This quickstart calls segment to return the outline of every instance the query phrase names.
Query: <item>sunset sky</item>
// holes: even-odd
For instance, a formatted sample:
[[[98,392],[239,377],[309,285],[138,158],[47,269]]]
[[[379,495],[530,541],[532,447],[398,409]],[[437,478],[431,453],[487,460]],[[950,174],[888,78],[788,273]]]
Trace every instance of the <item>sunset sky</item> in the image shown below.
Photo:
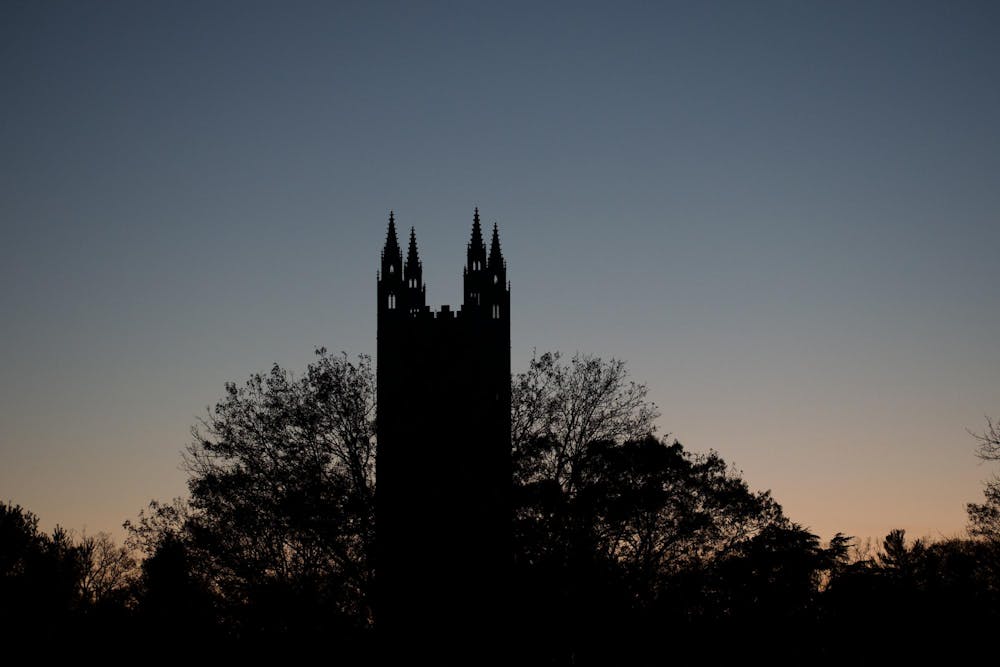
[[[982,482],[999,470],[975,459],[975,432],[1000,411],[1000,5],[990,2],[391,3],[361,2],[7,2],[0,3],[0,496],[40,515],[42,526],[114,533],[150,501],[185,494],[180,455],[192,426],[223,394],[224,384],[278,364],[299,372],[320,346],[354,355],[375,353],[375,275],[390,208],[403,230],[415,225],[431,304],[457,304],[473,206],[500,229],[512,287],[512,354],[514,371],[524,369],[534,349],[621,358],[661,409],[660,429],[696,451],[716,450],[757,489],[770,489],[791,518],[827,539],[838,531],[867,538],[903,527],[911,536],[948,537],[964,531],[965,503],[982,498]]]

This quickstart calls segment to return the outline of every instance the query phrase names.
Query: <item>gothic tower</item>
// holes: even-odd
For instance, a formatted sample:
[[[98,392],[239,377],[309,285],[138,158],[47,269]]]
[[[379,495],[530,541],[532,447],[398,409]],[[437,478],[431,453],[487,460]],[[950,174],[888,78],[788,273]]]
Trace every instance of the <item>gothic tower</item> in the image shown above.
[[[446,306],[434,312],[427,305],[415,232],[411,226],[405,262],[397,236],[394,216],[391,212],[378,280],[376,562],[376,619],[382,644],[410,647],[406,655],[421,655],[446,661],[476,658],[460,647],[484,646],[500,640],[506,589],[511,561],[511,490],[510,423],[511,393],[509,285],[496,224],[487,253],[477,207],[463,271],[463,303],[457,312]]]

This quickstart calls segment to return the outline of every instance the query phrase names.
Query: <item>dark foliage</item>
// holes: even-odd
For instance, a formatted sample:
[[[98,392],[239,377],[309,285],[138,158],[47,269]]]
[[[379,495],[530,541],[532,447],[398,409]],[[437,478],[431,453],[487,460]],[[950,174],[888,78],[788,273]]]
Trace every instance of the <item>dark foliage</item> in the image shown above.
[[[578,356],[564,366],[557,355],[543,355],[513,381],[513,584],[509,592],[510,646],[504,648],[519,664],[684,665],[744,662],[799,664],[969,662],[1000,619],[1000,550],[989,504],[969,506],[976,539],[908,540],[902,530],[891,531],[878,548],[866,554],[840,533],[824,546],[814,534],[789,520],[768,492],[755,492],[717,453],[695,454],[669,438],[652,435],[656,408],[646,400],[646,387],[629,381],[622,363]],[[60,528],[43,534],[34,515],[16,505],[0,504],[0,627],[7,636],[39,641],[116,641],[118,646],[199,646],[240,653],[279,650],[286,656],[321,648],[342,664],[369,662],[374,654],[371,611],[374,475],[374,380],[367,358],[356,363],[323,352],[297,380],[278,367],[240,386],[228,385],[225,396],[197,429],[186,456],[190,497],[170,503],[153,502],[128,529],[127,547],[118,547],[105,535],[73,537]],[[996,430],[982,436],[984,459],[995,456]]]
[[[134,562],[125,550],[117,546],[104,534],[75,538],[58,526],[49,535],[39,530],[37,516],[19,506],[0,502],[0,632],[21,642],[60,642],[50,647],[55,651],[68,639],[100,641],[130,628],[129,609]]]
[[[77,582],[81,579],[82,567],[66,532],[57,528],[50,537],[38,530],[38,517],[17,505],[2,503],[0,507],[0,627],[10,632],[11,636],[44,636],[65,631],[78,609]]]
[[[837,646],[864,647],[866,664],[946,662],[950,664],[970,664],[982,655],[981,640],[991,635],[1000,619],[1000,554],[993,543],[972,539],[949,539],[931,543],[919,539],[907,545],[903,530],[894,530],[887,535],[879,552],[872,558],[857,560],[838,570],[821,599],[821,609],[830,655]]]
[[[169,504],[153,502],[136,523],[127,524],[131,545],[149,555],[143,569],[141,609],[148,607],[150,614],[176,616],[171,610],[183,610],[203,634],[225,636],[228,640],[289,648],[328,640],[332,631],[344,648],[361,643],[371,622],[368,597],[371,580],[370,550],[373,538],[374,448],[374,378],[368,358],[362,357],[357,364],[319,349],[318,358],[299,379],[276,366],[267,374],[256,374],[244,385],[227,384],[225,396],[197,428],[184,460],[189,476],[190,499]]]

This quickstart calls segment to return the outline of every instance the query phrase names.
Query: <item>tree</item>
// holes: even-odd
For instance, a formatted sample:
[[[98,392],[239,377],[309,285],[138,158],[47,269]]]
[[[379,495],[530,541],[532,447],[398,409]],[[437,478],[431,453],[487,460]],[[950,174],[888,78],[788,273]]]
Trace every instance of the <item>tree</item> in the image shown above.
[[[661,639],[670,643],[675,653],[691,641],[691,625],[697,618],[703,629],[752,603],[748,591],[771,591],[770,582],[779,581],[788,587],[787,573],[795,573],[798,592],[813,585],[815,569],[824,563],[810,535],[790,524],[768,492],[754,492],[716,453],[693,454],[678,444],[649,436],[639,440],[589,442],[576,456],[571,484],[562,485],[551,479],[537,479],[515,484],[515,565],[520,633],[547,653],[545,658],[556,663],[584,660],[598,664],[628,664],[651,659]],[[763,549],[784,549],[766,563],[778,573],[770,577],[761,567]],[[740,573],[742,588],[725,588],[732,578],[713,576],[713,572]],[[799,565],[794,570],[781,559],[796,553]],[[687,626],[686,630],[669,637],[670,628]]]
[[[831,550],[820,550],[815,537],[788,521],[768,492],[755,492],[717,453],[697,454],[685,450],[679,442],[653,436],[658,410],[647,398],[646,386],[632,381],[623,362],[579,355],[564,365],[556,352],[533,357],[527,371],[514,377],[512,391],[512,443],[514,462],[515,597],[523,603],[516,614],[523,641],[537,645],[548,661],[617,664],[650,660],[667,628],[682,622],[688,629],[670,638],[675,653],[690,637],[692,618],[702,613],[706,629],[752,599],[746,591],[770,591],[777,580],[791,591],[782,598],[803,606],[814,595],[821,568],[828,568],[845,547],[839,541]],[[716,572],[740,572],[743,589],[724,589]],[[789,588],[787,573],[795,573],[795,589]],[[794,568],[784,560],[794,554]]]
[[[82,535],[76,547],[81,566],[81,576],[79,584],[80,595],[85,604],[92,605],[122,604],[127,596],[136,574],[136,563],[131,551],[126,547],[117,545],[107,533],[102,532],[92,536]]]
[[[512,395],[512,444],[522,519],[552,519],[558,511],[590,523],[591,536],[601,542],[600,550],[618,562],[632,562],[645,568],[678,567],[686,558],[705,557],[710,542],[717,551],[752,535],[781,516],[780,508],[767,493],[755,495],[715,452],[698,456],[685,451],[679,443],[653,437],[658,409],[647,397],[647,386],[633,381],[623,361],[576,354],[568,365],[561,363],[558,351],[533,356],[527,371],[514,377]],[[550,536],[562,531],[548,525]]]
[[[607,361],[588,355],[575,354],[569,364],[560,364],[560,352],[548,352],[533,356],[526,372],[518,374],[512,381],[512,445],[516,475],[524,482],[549,479],[564,487],[573,483],[573,470],[588,443],[599,441],[622,442],[629,439],[638,440],[656,431],[655,419],[659,417],[656,405],[647,400],[647,386],[631,381],[624,361],[613,359]]]
[[[994,475],[993,479],[986,482],[984,492],[985,502],[980,504],[970,503],[966,506],[970,522],[969,530],[971,534],[1000,544],[1000,477]],[[971,433],[980,442],[976,453],[979,458],[985,461],[1000,461],[1000,423],[987,418],[987,427],[982,434]]]
[[[941,663],[973,664],[982,657],[982,638],[991,636],[1000,618],[1000,574],[997,567],[997,545],[986,540],[953,538],[934,541],[927,539],[907,540],[904,529],[894,529],[885,536],[880,546],[854,562],[837,569],[821,601],[825,635],[837,643],[827,647],[831,662],[840,662],[839,656],[849,653],[865,652],[872,664]],[[930,636],[960,641],[915,643],[891,639]]]
[[[815,620],[818,600],[826,584],[846,567],[851,538],[838,532],[826,548],[822,547],[818,537],[795,523],[777,520],[768,524],[753,537],[739,542],[710,564],[711,600],[716,616],[737,620],[746,629],[758,630],[762,627],[779,623],[799,623],[799,630]]]
[[[254,374],[242,387],[228,382],[225,396],[192,432],[193,440],[185,452],[184,467],[188,474],[189,499],[168,505],[153,502],[136,524],[127,524],[132,544],[168,563],[184,563],[195,571],[182,575],[201,582],[198,587],[214,591],[221,613],[246,636],[284,635],[325,629],[338,618],[370,619],[366,597],[371,578],[370,554],[373,537],[375,379],[368,357],[360,357],[356,363],[321,349],[302,377],[296,378],[276,364],[268,374]],[[165,578],[147,568],[146,579]]]
[[[179,636],[184,636],[194,645],[203,645],[218,637],[219,625],[215,598],[205,577],[199,574],[186,544],[179,534],[166,530],[142,563],[136,587],[138,619],[143,641],[157,643]]]
[[[914,577],[918,564],[923,560],[926,549],[926,543],[921,539],[915,540],[911,546],[906,546],[905,531],[901,529],[894,529],[887,534],[883,541],[882,551],[877,554],[877,562],[883,572],[895,578],[906,580]]]
[[[81,577],[81,566],[77,551],[67,531],[57,525],[50,536],[38,529],[38,516],[18,505],[0,502],[0,628],[12,637],[55,637],[65,632],[73,615],[79,610],[78,584]]]
[[[612,664],[625,659],[629,636],[636,656],[652,650],[665,625],[703,618],[703,628],[739,607],[741,591],[768,592],[780,581],[784,600],[811,600],[821,570],[837,560],[811,535],[788,521],[769,492],[755,492],[717,453],[697,454],[685,450],[679,442],[653,436],[657,411],[644,385],[632,382],[623,362],[579,355],[563,365],[557,352],[534,357],[527,371],[512,378],[514,586],[520,642],[540,644],[548,657],[560,661],[585,654]],[[156,628],[172,628],[170,618],[195,618],[204,636],[214,636],[220,626],[243,640],[282,636],[318,640],[338,628],[342,639],[370,624],[371,553],[374,535],[375,383],[370,361],[363,356],[356,362],[321,351],[300,379],[277,366],[240,386],[227,383],[225,396],[194,430],[184,458],[190,497],[170,503],[152,503],[129,528],[129,545],[147,553],[138,585],[139,616]],[[718,572],[740,572],[742,589],[724,591]],[[442,553],[427,545],[434,558],[450,559],[464,554]],[[639,637],[640,628],[657,628]]]

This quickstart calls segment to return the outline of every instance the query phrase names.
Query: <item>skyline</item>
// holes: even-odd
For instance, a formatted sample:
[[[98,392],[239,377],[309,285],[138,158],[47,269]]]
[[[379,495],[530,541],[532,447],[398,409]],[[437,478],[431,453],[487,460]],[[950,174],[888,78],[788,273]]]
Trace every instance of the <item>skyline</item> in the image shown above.
[[[0,111],[0,217],[4,233],[0,410],[0,494],[39,515],[43,525],[114,533],[152,499],[167,500],[186,491],[179,466],[189,429],[225,388],[275,364],[301,372],[317,347],[375,356],[375,272],[390,208],[401,230],[416,227],[430,306],[460,303],[462,259],[475,205],[488,226],[498,221],[511,283],[512,369],[524,371],[534,349],[621,358],[663,413],[659,425],[693,451],[717,450],[756,489],[770,489],[791,519],[829,539],[835,531],[875,539],[898,527],[914,537],[958,534],[993,469],[975,459],[973,432],[1000,413],[999,283],[1000,174],[998,10],[987,3],[846,5],[735,4],[606,7],[586,4],[493,8],[296,4],[293,12],[263,3],[151,4],[139,8],[114,2],[98,5],[8,3],[0,11],[0,84],[8,101]]]

